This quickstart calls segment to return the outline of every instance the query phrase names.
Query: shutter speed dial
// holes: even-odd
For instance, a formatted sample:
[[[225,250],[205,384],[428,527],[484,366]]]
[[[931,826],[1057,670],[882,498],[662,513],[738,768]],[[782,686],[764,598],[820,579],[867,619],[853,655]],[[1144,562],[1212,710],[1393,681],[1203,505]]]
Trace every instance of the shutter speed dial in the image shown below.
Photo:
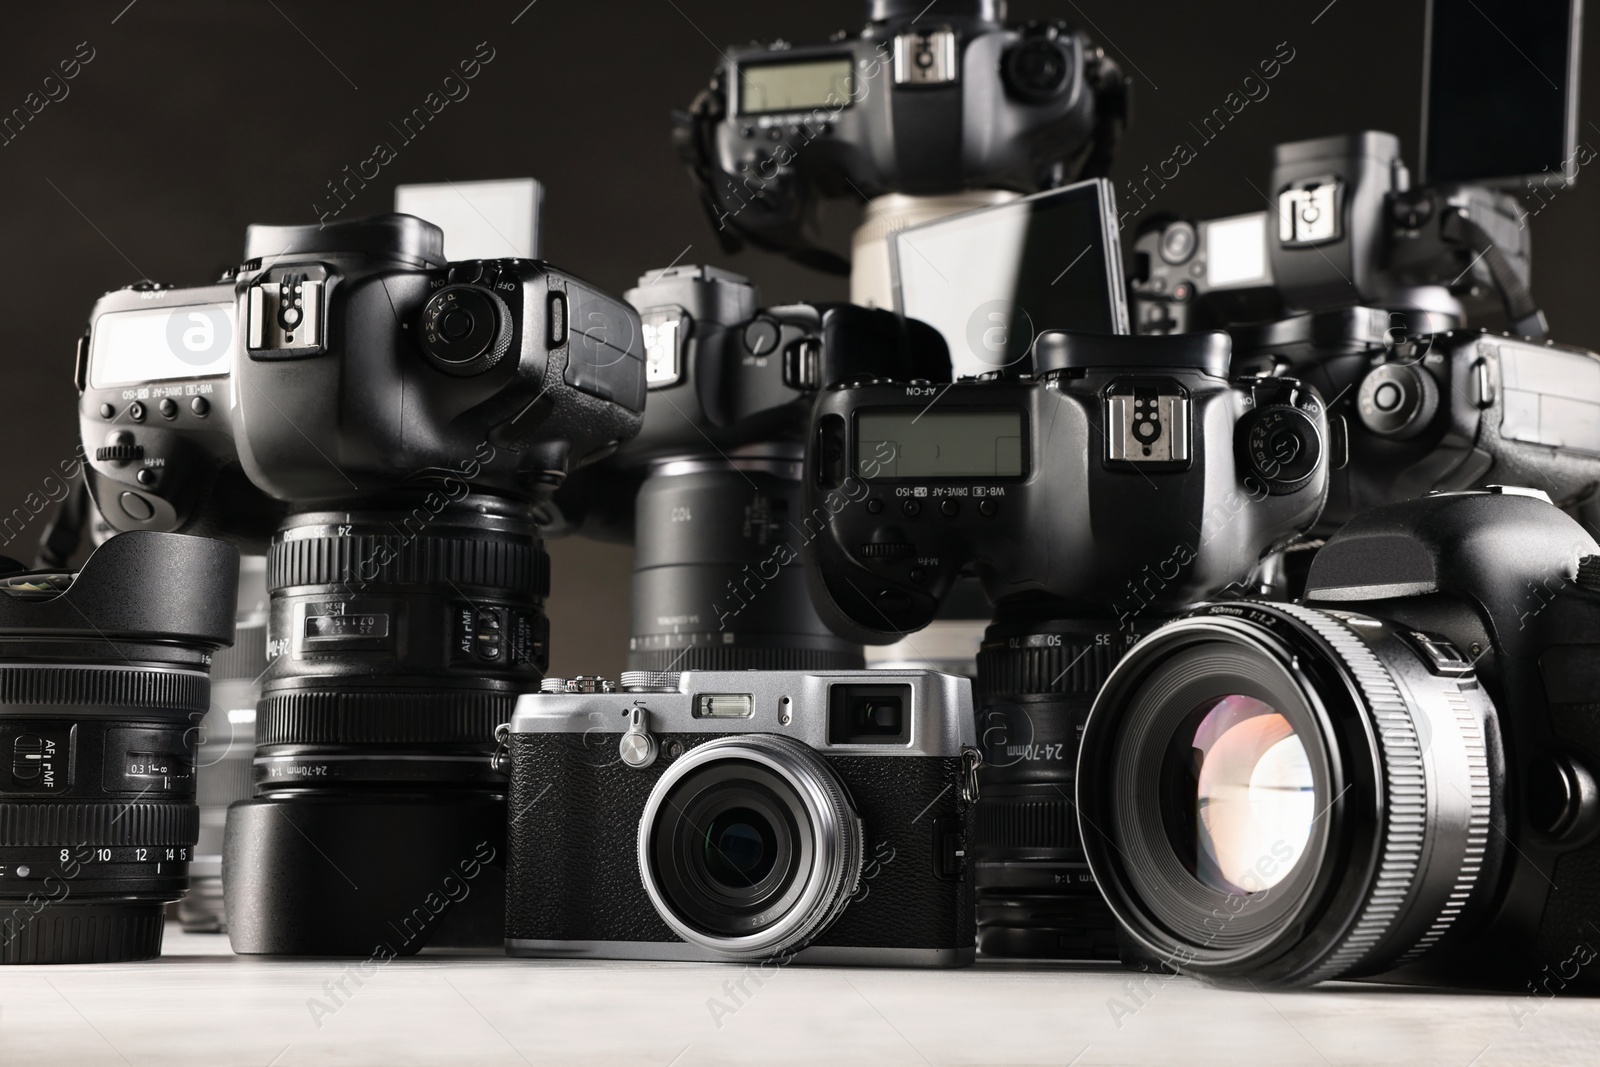
[[[484,373],[500,363],[510,347],[513,331],[510,313],[502,299],[489,290],[475,285],[448,285],[433,294],[422,311],[419,338],[425,356],[434,367],[448,374],[464,377]]]

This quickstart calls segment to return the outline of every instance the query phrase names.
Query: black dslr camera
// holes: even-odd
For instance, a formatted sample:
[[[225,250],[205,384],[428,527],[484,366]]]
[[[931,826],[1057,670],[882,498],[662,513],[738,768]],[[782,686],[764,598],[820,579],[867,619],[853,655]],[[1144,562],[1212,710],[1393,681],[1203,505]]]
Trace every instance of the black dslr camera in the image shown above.
[[[506,948],[517,956],[937,966],[965,965],[973,960],[972,903],[963,858],[976,755],[969,680],[930,671],[754,672],[625,673],[622,693],[593,677],[522,700],[507,735],[511,780]]]
[[[219,285],[182,290],[146,284],[108,295],[96,307],[79,361],[81,433],[93,453],[87,478],[101,512],[117,528],[203,530],[249,544],[269,538],[269,659],[257,721],[255,771],[262,796],[233,806],[224,858],[230,939],[241,953],[365,953],[432,888],[433,870],[450,867],[479,842],[502,839],[505,779],[492,765],[493,733],[545,669],[549,565],[536,529],[536,509],[573,469],[604,454],[638,430],[645,399],[643,347],[637,315],[628,305],[540,261],[448,262],[439,228],[412,216],[390,215],[324,226],[250,227],[245,264]],[[501,927],[493,892],[482,891],[408,940],[407,952],[429,940],[497,944]]]
[[[1497,489],[1440,494],[1376,509],[1352,521],[1317,553],[1304,605],[1237,600],[1208,606],[1151,634],[1113,672],[1083,734],[1077,793],[1083,841],[1095,878],[1145,961],[1223,983],[1290,985],[1376,974],[1431,984],[1508,987],[1544,998],[1568,988],[1595,990],[1593,872],[1600,861],[1600,736],[1595,641],[1600,631],[1600,545],[1537,491]]]
[[[629,668],[642,670],[857,669],[863,665],[860,644],[839,637],[824,626],[810,603],[803,577],[800,474],[811,406],[817,391],[838,381],[866,377],[923,378],[947,382],[951,368],[945,342],[932,327],[885,312],[841,304],[800,304],[761,308],[757,288],[742,276],[710,267],[684,266],[646,274],[626,296],[641,313],[650,397],[641,432],[603,462],[583,471],[555,496],[562,520],[586,534],[635,543]]]
[[[1166,220],[1138,238],[1131,286],[1140,333],[1226,328],[1233,335],[1236,368],[1244,372],[1289,374],[1315,384],[1351,428],[1351,463],[1333,483],[1320,533],[1329,533],[1367,508],[1431,491],[1504,483],[1534,485],[1569,509],[1588,504],[1600,482],[1600,356],[1542,344],[1547,325],[1531,294],[1531,244],[1524,202],[1542,202],[1572,182],[1594,153],[1576,142],[1579,41],[1574,0],[1430,0],[1421,178],[1415,185],[1392,134],[1371,131],[1278,145],[1267,187],[1274,211],[1207,221]],[[1464,330],[1468,313],[1502,312],[1506,335]]]
[[[851,265],[817,245],[809,231],[818,197],[930,196],[977,188],[1030,192],[1105,173],[1127,112],[1127,84],[1117,67],[1080,32],[1056,20],[1007,25],[1004,0],[872,0],[868,25],[857,38],[841,33],[824,45],[795,45],[785,41],[729,48],[709,88],[676,121],[678,147],[700,189],[706,209],[729,252],[748,242],[816,267],[846,274]]]
[[[821,394],[807,464],[808,578],[822,617],[842,634],[877,644],[925,627],[963,569],[974,570],[995,607],[978,659],[979,732],[984,762],[973,844],[980,948],[994,955],[1080,956],[1115,955],[1112,926],[1078,853],[1069,798],[1077,730],[1108,670],[1144,629],[1172,613],[1230,587],[1251,588],[1258,562],[1315,523],[1341,443],[1314,389],[1284,378],[1229,379],[1229,339],[1218,332],[1165,339],[1052,333],[1041,335],[1032,354],[1036,375],[961,380],[945,388],[905,382],[846,386]]]
[[[6,558],[0,564],[0,777],[0,963],[99,963],[146,959],[160,955],[167,906],[187,889],[202,816],[196,801],[196,746],[210,701],[212,655],[232,642],[239,553],[216,540],[156,533],[133,533],[112,538],[94,551],[78,572],[30,571]]]

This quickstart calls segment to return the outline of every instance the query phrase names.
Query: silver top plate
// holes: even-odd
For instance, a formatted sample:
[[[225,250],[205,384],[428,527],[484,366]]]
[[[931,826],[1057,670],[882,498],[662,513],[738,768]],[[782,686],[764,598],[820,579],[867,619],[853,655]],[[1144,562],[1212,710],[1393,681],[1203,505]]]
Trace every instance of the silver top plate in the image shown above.
[[[868,671],[692,671],[679,674],[676,692],[617,692],[606,694],[529,694],[519,698],[510,728],[512,733],[623,734],[628,715],[636,706],[646,712],[648,730],[653,733],[766,733],[787,736],[828,754],[889,756],[954,757],[976,744],[971,684],[968,678],[924,670],[876,670]],[[829,688],[842,685],[908,685],[911,691],[909,742],[830,745],[828,738]],[[701,717],[694,713],[698,696],[749,697],[749,717]]]

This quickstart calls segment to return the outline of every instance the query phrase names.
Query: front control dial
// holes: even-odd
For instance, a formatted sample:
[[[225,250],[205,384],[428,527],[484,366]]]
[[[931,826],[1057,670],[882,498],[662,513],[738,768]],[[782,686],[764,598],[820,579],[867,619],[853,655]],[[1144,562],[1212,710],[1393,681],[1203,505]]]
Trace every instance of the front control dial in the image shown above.
[[[478,285],[459,284],[444,286],[432,295],[422,311],[419,336],[424,355],[435,368],[454,376],[464,377],[484,373],[498,364],[509,350],[513,332],[511,316],[504,302],[494,293]]]
[[[1357,408],[1362,424],[1373,433],[1396,439],[1409,439],[1425,431],[1432,422],[1439,408],[1439,391],[1432,375],[1421,367],[1413,364],[1384,364],[1371,370],[1361,383],[1357,398]]]

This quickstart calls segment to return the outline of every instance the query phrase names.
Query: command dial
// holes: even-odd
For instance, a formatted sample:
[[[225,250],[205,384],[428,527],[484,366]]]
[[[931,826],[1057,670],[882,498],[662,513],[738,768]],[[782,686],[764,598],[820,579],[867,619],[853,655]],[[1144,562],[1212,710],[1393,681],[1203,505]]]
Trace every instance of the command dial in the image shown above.
[[[504,302],[494,293],[477,285],[462,284],[445,286],[432,295],[422,311],[419,335],[424,354],[436,369],[455,376],[470,376],[488,371],[499,363],[510,347],[513,332],[511,316]]]

